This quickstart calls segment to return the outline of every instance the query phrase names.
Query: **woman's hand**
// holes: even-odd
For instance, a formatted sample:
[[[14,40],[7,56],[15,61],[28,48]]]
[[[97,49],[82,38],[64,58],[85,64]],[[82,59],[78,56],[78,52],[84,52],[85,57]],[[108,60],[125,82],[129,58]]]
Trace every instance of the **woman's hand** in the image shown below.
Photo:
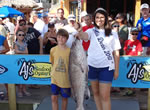
[[[116,71],[115,69],[114,74],[114,80],[118,80],[117,79],[119,75],[119,71]]]
[[[114,52],[113,50],[113,53],[115,65],[114,79],[116,80],[118,78],[119,74],[119,65],[120,57],[119,50],[115,50]]]

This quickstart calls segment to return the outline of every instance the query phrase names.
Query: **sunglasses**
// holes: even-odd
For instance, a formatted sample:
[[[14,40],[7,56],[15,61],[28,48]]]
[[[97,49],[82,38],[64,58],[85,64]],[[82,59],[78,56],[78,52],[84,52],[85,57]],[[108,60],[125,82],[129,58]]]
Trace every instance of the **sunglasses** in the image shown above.
[[[22,24],[18,24],[21,26],[25,26],[27,24],[24,23]]]
[[[133,35],[138,35],[138,33],[130,33]]]
[[[121,19],[121,17],[115,17],[115,19]]]
[[[114,20],[108,20],[108,22],[112,22]]]
[[[25,34],[18,34],[18,36],[23,36],[24,38]]]
[[[119,25],[114,25],[111,27],[119,27]]]

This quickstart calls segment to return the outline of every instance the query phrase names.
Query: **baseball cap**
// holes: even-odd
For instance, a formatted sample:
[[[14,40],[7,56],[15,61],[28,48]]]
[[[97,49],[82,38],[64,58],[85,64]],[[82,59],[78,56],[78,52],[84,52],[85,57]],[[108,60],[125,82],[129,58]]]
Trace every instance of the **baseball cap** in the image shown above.
[[[140,10],[144,9],[142,8],[147,8],[148,10],[149,6],[147,3],[145,3],[141,5]]]
[[[19,19],[19,24],[22,22],[26,23],[26,20],[25,19],[21,19],[20,21]]]
[[[132,27],[131,30],[131,32],[139,32],[138,28],[136,27]]]
[[[68,17],[68,21],[72,20],[75,21],[76,19],[76,17],[72,14],[71,13]]]
[[[38,18],[38,13],[36,11],[32,11],[31,14],[33,16],[37,16]]]
[[[80,15],[81,17],[81,18],[87,15],[88,13],[86,11],[82,11]]]
[[[48,17],[48,15],[45,11],[45,13],[42,13],[42,17]]]

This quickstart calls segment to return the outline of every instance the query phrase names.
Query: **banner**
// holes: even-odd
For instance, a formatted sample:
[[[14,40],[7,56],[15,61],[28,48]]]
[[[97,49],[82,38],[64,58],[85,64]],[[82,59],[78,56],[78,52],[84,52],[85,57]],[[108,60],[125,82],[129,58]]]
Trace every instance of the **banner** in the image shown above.
[[[50,84],[51,80],[50,81],[51,64],[49,61],[49,56],[47,55],[0,55],[0,83],[21,84]]]
[[[112,85],[115,87],[124,87],[141,88],[150,88],[150,58],[148,57],[138,56],[133,57],[129,57],[123,56],[124,57],[120,57],[119,74],[119,76],[117,80],[114,80]]]
[[[0,83],[2,84],[6,83],[13,84],[39,84],[50,85],[51,83],[50,75],[52,67],[51,63],[49,61],[49,55],[0,55]],[[132,57],[122,56],[121,58],[120,56],[119,75],[118,79],[113,81],[112,86],[115,87],[123,87],[142,88],[150,88],[150,61],[149,57]]]

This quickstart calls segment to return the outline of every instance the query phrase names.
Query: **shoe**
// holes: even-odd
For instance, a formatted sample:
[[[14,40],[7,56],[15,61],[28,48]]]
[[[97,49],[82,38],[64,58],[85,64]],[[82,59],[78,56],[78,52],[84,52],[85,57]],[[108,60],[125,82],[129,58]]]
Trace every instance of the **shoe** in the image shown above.
[[[26,96],[31,96],[31,93],[30,93],[26,91],[25,91],[22,93]]]
[[[23,97],[23,95],[20,91],[18,94],[18,97]]]
[[[31,85],[33,86],[29,86],[28,88],[33,89],[39,89],[41,88],[35,85]]]
[[[135,95],[135,91],[129,90],[122,96],[134,96]]]
[[[148,91],[148,89],[146,88],[142,89],[144,88],[140,89],[140,91],[145,92],[143,91]]]
[[[114,93],[120,93],[120,90],[116,89],[112,89],[111,92]]]

